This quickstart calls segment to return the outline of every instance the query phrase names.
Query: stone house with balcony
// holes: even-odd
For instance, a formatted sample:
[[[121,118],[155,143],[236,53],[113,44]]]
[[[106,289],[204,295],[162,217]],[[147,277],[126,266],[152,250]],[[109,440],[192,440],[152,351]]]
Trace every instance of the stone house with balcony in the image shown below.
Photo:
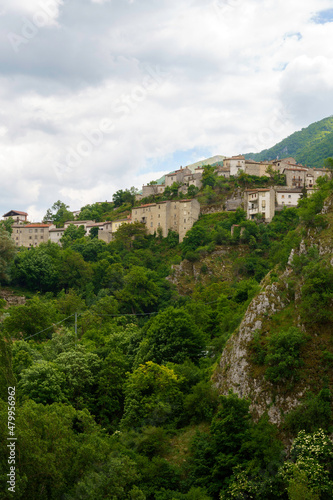
[[[158,203],[147,204],[132,208],[132,221],[144,223],[146,226],[149,234],[156,234],[161,227],[162,235],[164,237],[168,236],[169,229],[178,233],[180,242],[182,241],[186,233],[193,225],[196,220],[198,220],[200,212],[200,205],[198,201],[194,199],[184,199],[186,200],[172,201],[165,201]]]
[[[270,222],[274,216],[275,210],[275,192],[273,188],[267,188],[263,189],[257,188],[259,189],[246,189],[244,193],[244,197],[245,207],[247,214],[247,218],[251,220],[255,218],[258,214],[261,214],[265,222]]]
[[[11,236],[16,246],[23,246],[28,248],[37,246],[41,243],[46,243],[49,239],[49,230],[51,226],[50,224],[37,223],[31,224],[27,224],[17,223],[12,225],[13,230]]]
[[[289,167],[285,167],[282,172],[285,175],[286,179],[286,183],[287,187],[291,189],[295,189],[299,188],[301,189],[305,186],[306,180],[306,175],[308,171],[308,169],[304,167],[295,166],[291,166]]]

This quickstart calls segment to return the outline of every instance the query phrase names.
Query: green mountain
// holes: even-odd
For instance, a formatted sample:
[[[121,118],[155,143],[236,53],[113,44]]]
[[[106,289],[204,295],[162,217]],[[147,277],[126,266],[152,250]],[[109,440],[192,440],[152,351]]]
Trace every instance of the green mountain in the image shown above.
[[[248,159],[250,158],[259,161],[269,160],[291,156],[295,158],[297,162],[301,163],[309,167],[315,167],[320,168],[324,166],[324,160],[328,157],[333,157],[333,115],[320,121],[316,122],[301,130],[294,133],[271,148],[263,150],[259,153],[250,153],[243,155]]]

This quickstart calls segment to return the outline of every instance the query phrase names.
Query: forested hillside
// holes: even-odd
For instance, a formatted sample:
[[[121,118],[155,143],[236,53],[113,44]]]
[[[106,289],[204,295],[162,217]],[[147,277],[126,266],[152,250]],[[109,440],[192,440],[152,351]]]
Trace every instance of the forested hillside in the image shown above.
[[[333,495],[332,390],[333,330],[332,219],[333,181],[319,179],[320,191],[301,201],[298,208],[285,208],[267,225],[259,218],[250,222],[241,208],[234,212],[223,212],[224,199],[233,191],[251,185],[267,185],[275,179],[240,176],[238,180],[218,178],[209,167],[204,174],[202,192],[189,194],[198,197],[209,214],[201,216],[180,244],[176,233],[148,235],[143,224],[122,225],[110,244],[72,230],[64,236],[62,247],[49,242],[35,248],[15,250],[7,226],[0,229],[1,292],[20,296],[25,304],[13,305],[1,299],[0,364],[0,431],[0,499],[14,498],[5,485],[8,478],[8,387],[15,387],[16,476],[15,498],[27,500],[121,499],[128,500],[330,499]],[[85,206],[81,217],[98,216],[99,220],[128,211],[134,201],[132,192],[118,192],[116,205]],[[263,294],[274,288],[281,293],[272,310],[257,307]],[[245,387],[261,387],[265,382],[264,409]],[[252,321],[248,345],[237,343],[246,321]],[[272,405],[283,410],[278,421],[269,412]],[[240,356],[244,351],[250,371],[243,371]],[[230,372],[239,374],[238,386]],[[176,190],[165,195],[176,198]]]
[[[314,123],[305,128],[300,131],[294,133],[271,148],[264,150],[259,153],[250,153],[244,154],[245,158],[251,158],[258,161],[270,160],[289,156],[295,158],[297,162],[312,168],[323,168],[325,158],[333,156],[333,117],[329,117]]]

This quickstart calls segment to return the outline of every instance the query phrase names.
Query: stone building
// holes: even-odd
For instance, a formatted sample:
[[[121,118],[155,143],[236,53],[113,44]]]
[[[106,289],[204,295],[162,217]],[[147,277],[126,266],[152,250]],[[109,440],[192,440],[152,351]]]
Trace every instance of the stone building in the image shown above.
[[[257,214],[261,214],[265,222],[270,222],[274,216],[275,210],[275,192],[273,188],[259,189],[246,189],[244,193],[244,197],[245,207],[247,214],[247,219],[254,219]]]
[[[283,168],[282,173],[285,175],[286,179],[286,184],[290,189],[303,188],[305,185],[306,175],[309,169],[295,165],[291,165],[291,166]]]
[[[298,188],[293,189],[289,189],[281,187],[275,187],[276,197],[276,205],[275,210],[280,210],[285,207],[297,207],[298,201],[302,195],[302,189]]]
[[[175,182],[183,183],[184,181],[184,176],[189,175],[193,174],[192,173],[190,169],[186,167],[185,168],[181,168],[172,173],[168,174],[166,174],[165,179],[165,187],[169,186],[170,187]]]
[[[268,167],[271,163],[267,161],[259,162],[257,162],[253,160],[245,160],[245,173],[249,175],[260,176],[258,177],[264,176],[268,176],[267,172],[266,171]]]
[[[239,175],[240,170],[244,171],[245,173],[245,157],[241,155],[237,155],[239,156],[234,156],[227,158],[226,157],[223,161],[223,166],[228,168],[230,172],[230,176],[235,176]]]
[[[146,224],[147,229],[150,234],[158,233],[159,227],[164,237],[168,235],[169,229],[178,233],[180,242],[182,241],[186,233],[193,225],[196,220],[198,220],[200,212],[200,205],[198,201],[194,199],[184,199],[186,200],[172,201],[165,201],[158,203],[147,204],[132,208],[132,221]]]
[[[275,170],[280,171],[278,172],[283,173],[283,169],[288,167],[292,165],[296,166],[297,164],[296,160],[292,157],[286,157],[288,158],[277,159],[270,161],[270,163],[274,169]]]
[[[163,193],[165,189],[165,185],[163,184],[149,184],[147,185],[143,185],[142,188],[142,198],[144,198],[153,195],[155,196]]]
[[[20,211],[12,210],[10,210],[10,211],[3,215],[3,219],[6,220],[10,218],[11,218],[17,223],[23,223],[27,222],[28,213]]]
[[[53,243],[57,243],[55,244],[61,245],[60,239],[61,239],[64,233],[65,229],[66,228],[61,228],[51,227],[49,230],[49,240]]]
[[[37,246],[41,243],[46,243],[49,239],[49,230],[51,226],[50,224],[37,223],[33,224],[22,224],[18,223],[12,225],[13,232],[11,236],[14,241],[16,246],[23,246],[28,248]]]

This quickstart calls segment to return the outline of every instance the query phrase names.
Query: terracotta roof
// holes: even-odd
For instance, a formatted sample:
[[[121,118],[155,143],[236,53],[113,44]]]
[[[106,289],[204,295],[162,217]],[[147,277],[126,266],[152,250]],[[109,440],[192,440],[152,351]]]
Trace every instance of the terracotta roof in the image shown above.
[[[5,214],[4,213],[4,217],[8,215],[6,214],[10,214],[8,213],[14,212],[15,214],[28,216],[28,213],[21,211],[13,210],[11,210]]]
[[[259,192],[268,192],[271,190],[267,188],[255,188],[253,189],[247,189],[244,191],[249,192],[254,192],[252,193]]]
[[[65,228],[53,228],[48,230],[50,231],[48,232],[54,232],[65,231]]]
[[[145,204],[141,205],[138,207],[133,207],[134,211],[136,208],[142,208],[150,206],[153,206],[157,204],[155,203],[148,203],[150,204]]]

